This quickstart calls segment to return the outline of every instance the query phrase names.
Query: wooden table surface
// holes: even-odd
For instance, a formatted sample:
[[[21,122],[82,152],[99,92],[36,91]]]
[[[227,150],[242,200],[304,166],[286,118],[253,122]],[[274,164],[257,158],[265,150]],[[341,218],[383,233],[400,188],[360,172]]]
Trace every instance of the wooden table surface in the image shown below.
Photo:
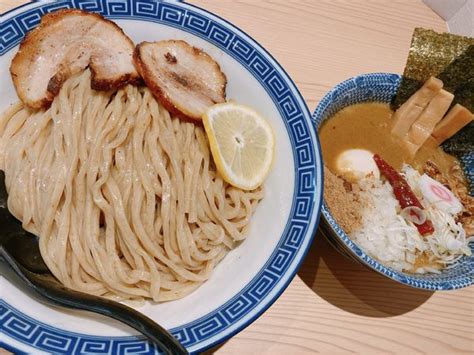
[[[319,352],[324,353],[393,353],[418,354],[474,353],[474,287],[456,291],[434,293],[408,288],[353,263],[335,252],[321,236],[317,235],[311,249],[297,275],[288,288],[269,310],[251,325],[228,341],[213,349],[208,353],[229,354],[236,353],[287,354]],[[387,72],[402,73],[405,63],[413,29],[418,26],[443,31],[447,30],[444,21],[419,0],[328,0],[320,1],[268,0],[222,1],[192,0],[191,2],[224,18],[241,28],[272,53],[297,84],[311,111],[331,87],[349,77],[366,72]],[[0,0],[0,12],[4,12],[26,1]]]

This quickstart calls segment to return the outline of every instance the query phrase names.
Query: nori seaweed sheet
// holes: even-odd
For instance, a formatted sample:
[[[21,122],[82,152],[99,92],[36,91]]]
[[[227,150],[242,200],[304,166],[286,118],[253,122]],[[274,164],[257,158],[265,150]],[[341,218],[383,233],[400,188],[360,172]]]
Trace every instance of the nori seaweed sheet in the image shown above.
[[[474,111],[474,38],[465,37],[446,33],[438,33],[434,31],[421,28],[415,28],[408,57],[400,87],[392,103],[392,108],[395,110],[420,88],[423,84],[431,76],[435,76],[444,82],[444,89],[454,94],[455,98],[453,104],[459,103],[467,108],[472,112]]]
[[[447,33],[438,33],[432,30],[415,28],[408,57],[402,80],[397,94],[392,101],[392,109],[395,110],[417,91],[430,76],[434,76],[443,81],[445,90],[449,91],[455,95],[453,105],[458,102],[474,113],[474,38],[460,36]],[[472,122],[451,138],[444,142],[442,146],[445,151],[456,156],[460,161],[469,183],[470,194],[474,196],[474,122]]]

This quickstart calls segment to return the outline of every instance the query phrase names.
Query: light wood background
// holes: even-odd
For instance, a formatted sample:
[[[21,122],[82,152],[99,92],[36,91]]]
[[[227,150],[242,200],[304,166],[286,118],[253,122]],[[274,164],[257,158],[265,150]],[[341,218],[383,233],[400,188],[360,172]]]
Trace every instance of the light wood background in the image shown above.
[[[333,250],[321,236],[317,235],[313,245],[298,274],[285,292],[263,316],[230,340],[208,352],[226,354],[249,353],[259,354],[342,353],[348,352],[365,353],[441,354],[456,353],[474,353],[474,287],[456,291],[431,293],[405,287],[349,261]],[[294,80],[312,111],[327,90],[337,83],[353,75],[370,72],[403,72],[413,27],[423,27],[446,31],[445,23],[419,0],[320,0],[316,1],[268,0],[263,1],[203,0],[191,0],[194,4],[217,14],[241,28],[271,52]],[[16,0],[0,0],[0,12],[4,12],[24,2]]]

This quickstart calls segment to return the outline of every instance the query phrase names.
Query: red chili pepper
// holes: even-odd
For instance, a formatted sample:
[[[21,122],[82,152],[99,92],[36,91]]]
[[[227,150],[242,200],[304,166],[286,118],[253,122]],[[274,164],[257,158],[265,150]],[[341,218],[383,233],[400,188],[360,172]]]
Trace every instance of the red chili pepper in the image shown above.
[[[407,207],[414,206],[423,209],[423,207],[410,187],[405,179],[399,173],[377,154],[375,154],[373,158],[377,165],[380,171],[385,177],[393,188],[394,194],[398,201],[402,209]],[[427,220],[421,224],[415,224],[421,235],[426,235],[431,234],[435,231],[431,220]]]

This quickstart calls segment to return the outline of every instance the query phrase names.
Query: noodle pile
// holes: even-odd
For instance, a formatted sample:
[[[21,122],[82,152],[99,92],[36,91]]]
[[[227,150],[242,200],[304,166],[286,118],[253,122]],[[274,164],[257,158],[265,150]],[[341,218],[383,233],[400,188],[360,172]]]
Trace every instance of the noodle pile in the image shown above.
[[[129,86],[114,93],[97,92],[90,89],[90,72],[86,71],[80,75],[67,80],[48,110],[34,112],[17,103],[3,115],[0,122],[0,168],[4,170],[7,190],[9,194],[8,207],[12,214],[23,222],[23,228],[38,236],[41,254],[52,273],[66,286],[87,293],[111,298],[136,300],[151,298],[155,301],[166,301],[180,298],[190,293],[206,280],[218,262],[246,236],[249,220],[263,194],[263,190],[244,191],[226,184],[216,172],[205,133],[201,127],[170,117],[169,113],[155,101],[148,89]]]

